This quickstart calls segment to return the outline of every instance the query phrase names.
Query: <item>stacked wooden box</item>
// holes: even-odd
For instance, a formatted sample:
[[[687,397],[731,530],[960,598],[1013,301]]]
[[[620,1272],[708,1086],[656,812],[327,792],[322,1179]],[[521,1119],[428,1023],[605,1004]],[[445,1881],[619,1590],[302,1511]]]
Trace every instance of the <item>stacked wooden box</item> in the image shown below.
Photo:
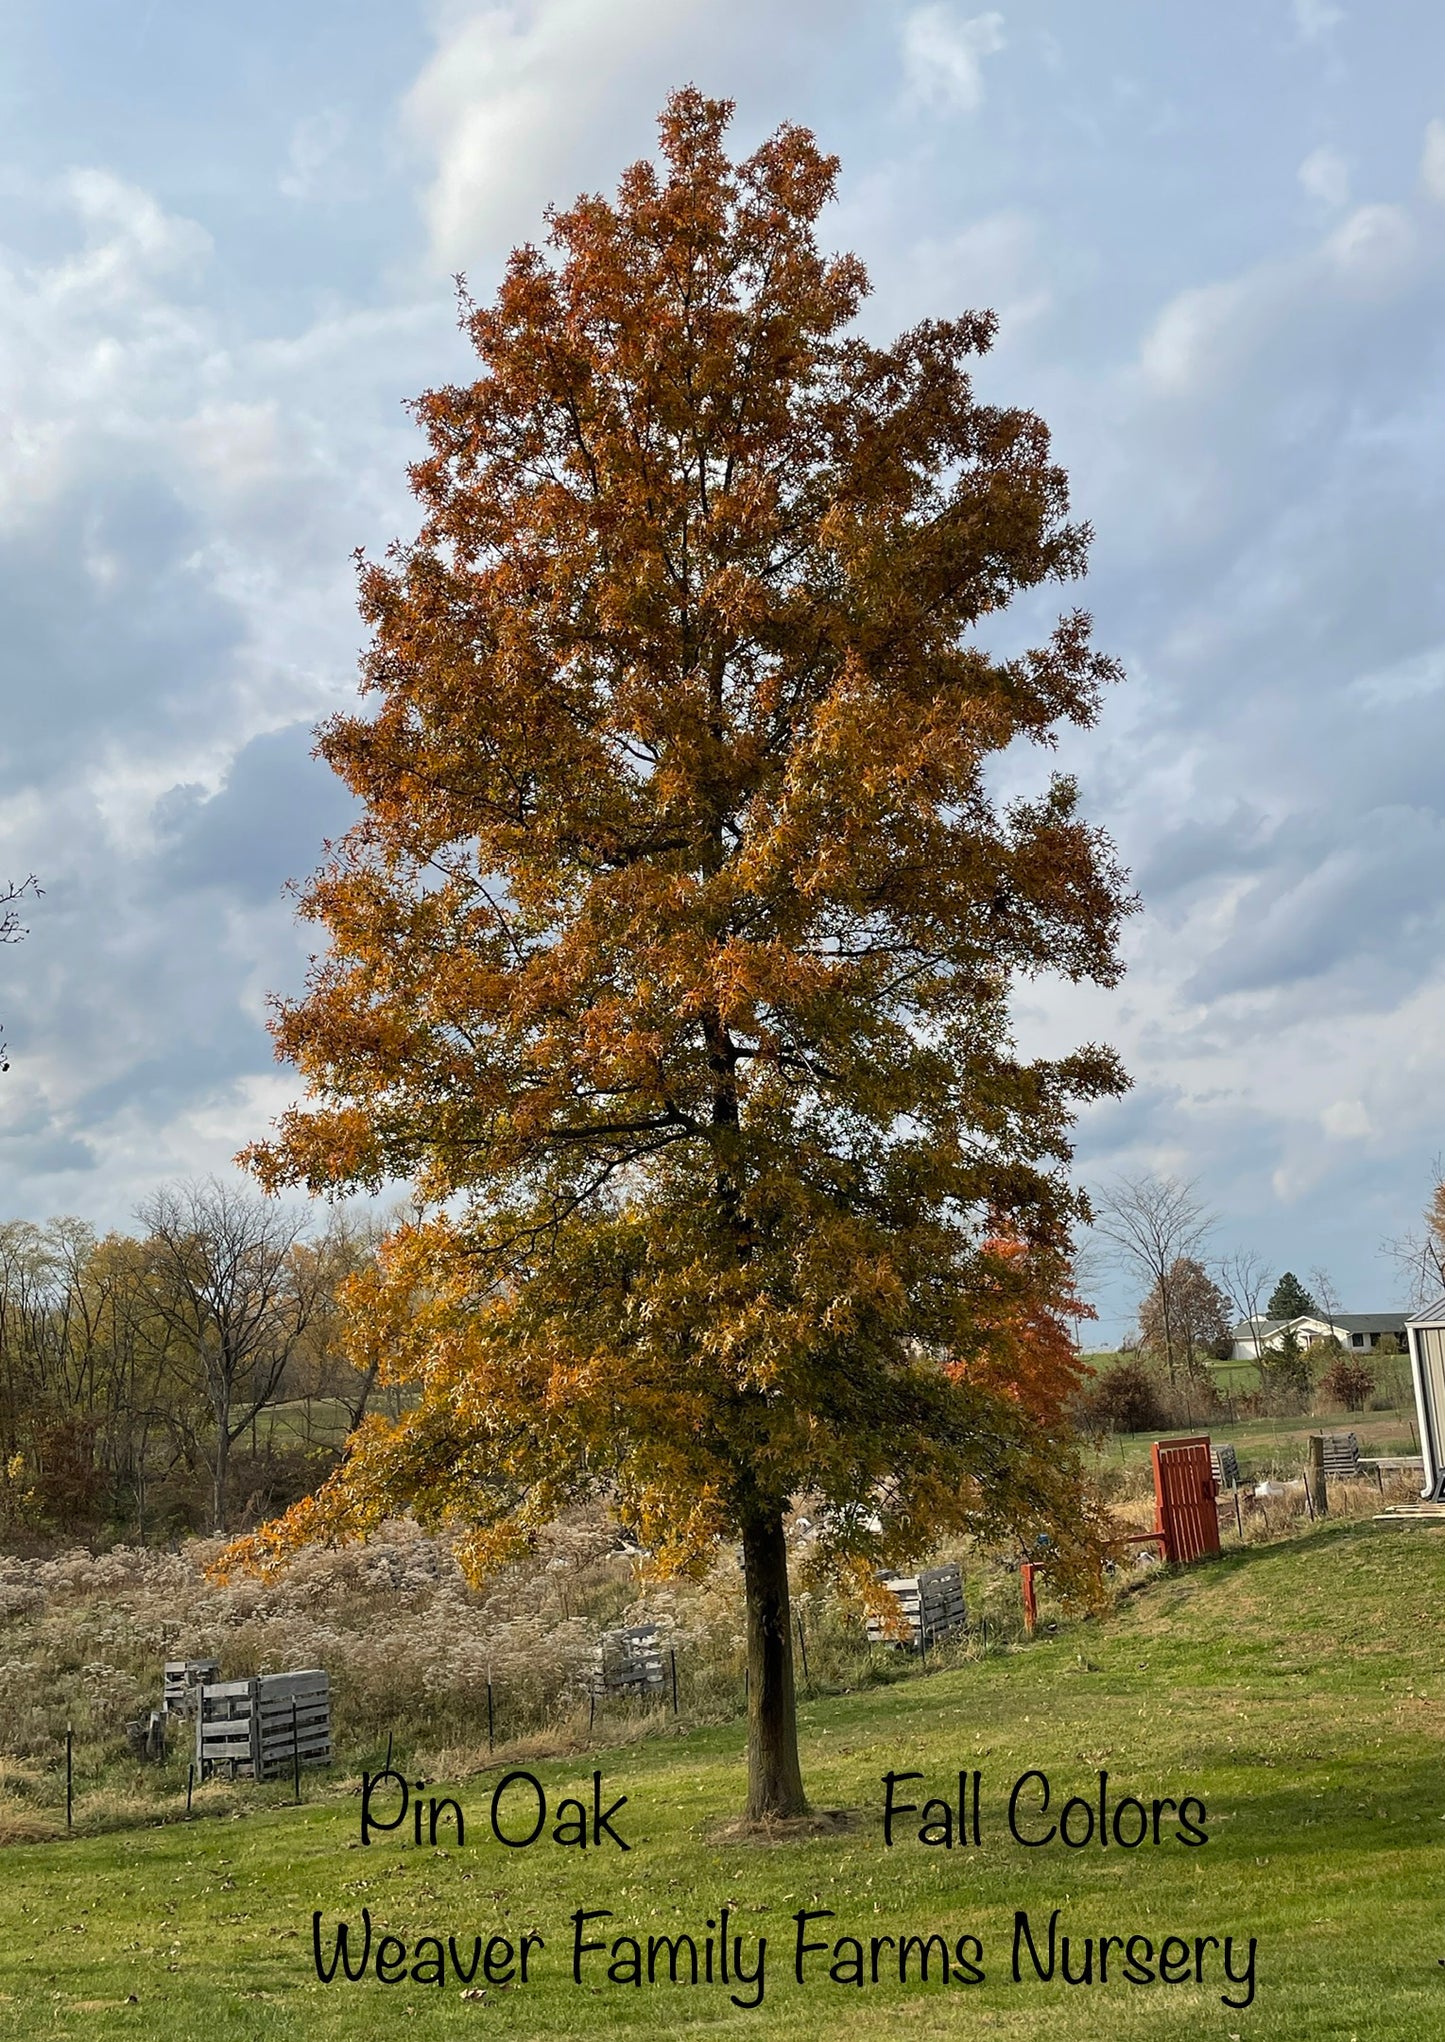
[[[196,1659],[183,1661],[165,1662],[163,1670],[163,1711],[168,1715],[195,1717],[199,1689],[207,1683],[219,1680],[220,1663],[212,1659]]]
[[[961,1569],[956,1562],[921,1570],[915,1577],[884,1576],[882,1584],[897,1601],[907,1634],[902,1637],[883,1618],[870,1615],[866,1622],[870,1643],[911,1645],[916,1649],[926,1649],[966,1629],[967,1617]]]
[[[203,1779],[216,1774],[262,1780],[288,1776],[296,1766],[327,1765],[331,1760],[329,1675],[323,1670],[313,1669],[236,1681],[207,1683],[198,1690],[196,1758],[198,1776]]]
[[[596,1696],[619,1693],[643,1696],[663,1691],[665,1684],[661,1641],[655,1624],[647,1623],[603,1633],[594,1651],[592,1686]]]
[[[1211,1461],[1214,1478],[1219,1490],[1233,1490],[1240,1487],[1240,1477],[1236,1449],[1230,1442],[1211,1448]]]
[[[1361,1480],[1358,1438],[1354,1432],[1345,1434],[1323,1434],[1324,1450],[1324,1473],[1327,1480]]]

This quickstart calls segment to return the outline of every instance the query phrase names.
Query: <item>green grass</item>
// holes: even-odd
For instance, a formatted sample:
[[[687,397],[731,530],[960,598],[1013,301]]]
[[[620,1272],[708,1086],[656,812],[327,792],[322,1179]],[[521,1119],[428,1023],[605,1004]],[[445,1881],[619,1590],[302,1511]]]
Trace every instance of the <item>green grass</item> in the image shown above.
[[[791,2037],[960,2034],[1008,2038],[1264,2037],[1435,2038],[1445,2032],[1445,1710],[1439,1643],[1445,1556],[1441,1535],[1364,1526],[1326,1526],[1290,1543],[1243,1550],[1187,1574],[1156,1578],[1113,1617],[929,1679],[803,1705],[804,1766],[815,1806],[855,1811],[851,1829],[769,1845],[720,1837],[743,1792],[740,1724],[600,1753],[607,1795],[629,1795],[618,1825],[633,1850],[502,1849],[485,1831],[491,1778],[452,1783],[470,1819],[465,1848],[440,1852],[384,1837],[361,1850],[356,1796],[309,1783],[307,1805],[0,1852],[0,2033],[240,2039],[485,2032],[521,2036],[717,2031]],[[1043,1932],[1053,1907],[1073,1933],[1258,1937],[1256,2001],[1242,2012],[1220,2004],[1228,1983],[1068,1986],[1008,1978],[1015,1908]],[[537,1979],[465,2002],[456,1985],[318,1983],[310,1958],[311,1910],[358,1921],[365,1904],[380,1935],[543,1932]],[[736,2009],[724,1988],[609,1985],[595,1959],[582,1986],[570,1982],[568,1915],[577,1907],[613,1909],[610,1934],[696,1933],[726,1903],[747,1947],[768,1937],[768,1976],[762,2009]],[[1102,1768],[1118,1792],[1204,1799],[1205,1847],[1026,1849],[1006,1838],[1003,1809],[1013,1780],[1037,1766],[1063,1791],[1090,1793]],[[975,1933],[984,1944],[985,1983],[848,1985],[791,1979],[795,1910],[833,1908],[832,1934]],[[982,1770],[983,1848],[883,1847],[882,1773],[919,1768],[939,1794],[967,1767]],[[592,1759],[536,1767],[554,1797],[582,1784]]]

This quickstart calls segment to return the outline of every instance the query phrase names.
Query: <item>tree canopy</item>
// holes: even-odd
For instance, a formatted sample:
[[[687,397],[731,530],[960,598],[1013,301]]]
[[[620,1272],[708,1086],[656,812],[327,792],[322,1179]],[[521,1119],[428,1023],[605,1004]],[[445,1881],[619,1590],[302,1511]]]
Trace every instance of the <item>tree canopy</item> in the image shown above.
[[[1197,1257],[1178,1257],[1170,1267],[1166,1288],[1156,1283],[1140,1306],[1140,1343],[1148,1352],[1165,1356],[1175,1351],[1188,1368],[1194,1369],[1225,1340],[1228,1332],[1229,1300]]]
[[[731,107],[686,89],[661,116],[661,165],[635,163],[612,203],[593,195],[550,217],[549,245],[515,250],[493,304],[462,303],[481,373],[417,402],[430,449],[411,474],[425,516],[417,540],[360,569],[370,713],[335,717],[318,747],[365,809],[302,903],[330,939],[302,999],[280,1006],[274,1032],[312,1095],[249,1158],[265,1182],[327,1189],[411,1177],[428,1211],[393,1237],[355,1309],[415,1398],[398,1423],[368,1422],[335,1481],[245,1553],[255,1561],[309,1536],[362,1531],[398,1507],[465,1526],[468,1563],[490,1567],[581,1491],[604,1489],[659,1563],[689,1566],[727,1537],[743,1548],[751,1674],[749,1810],[763,1816],[803,1806],[793,1718],[785,1513],[809,1496],[828,1558],[862,1568],[924,1549],[951,1527],[1053,1539],[1061,1584],[1083,1581],[1098,1549],[1062,1407],[1079,1380],[1066,1330],[1070,1225],[1087,1210],[1068,1178],[1072,1111],[1127,1082],[1106,1047],[1024,1061],[1009,1033],[1009,988],[1023,974],[1114,983],[1127,882],[1066,777],[1001,806],[988,773],[1005,748],[1091,722],[1114,669],[1075,610],[1033,651],[996,657],[980,634],[1016,593],[1080,574],[1087,546],[1039,418],[977,401],[969,369],[994,336],[992,314],[926,322],[880,348],[854,329],[867,280],[856,258],[823,254],[814,233],[838,166],[792,125],[737,164],[724,151]]]

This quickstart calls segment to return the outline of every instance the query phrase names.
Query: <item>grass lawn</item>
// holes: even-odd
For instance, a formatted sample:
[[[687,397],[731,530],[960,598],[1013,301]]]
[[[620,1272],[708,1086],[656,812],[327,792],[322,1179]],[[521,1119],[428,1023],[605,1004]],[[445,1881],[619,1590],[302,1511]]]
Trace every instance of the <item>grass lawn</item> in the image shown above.
[[[501,1847],[486,1824],[494,1775],[450,1784],[468,1815],[465,1847],[416,1848],[407,1828],[359,1847],[359,1798],[311,1782],[307,1805],[0,1852],[0,2033],[147,2036],[178,2042],[476,2032],[528,2036],[716,2030],[784,2037],[959,2034],[1002,2038],[1275,2037],[1437,2042],[1445,2023],[1445,1680],[1440,1651],[1445,1555],[1442,1533],[1336,1524],[1149,1583],[1106,1622],[1077,1625],[1022,1650],[890,1688],[804,1704],[804,1767],[815,1806],[852,1810],[851,1827],[767,1845],[718,1835],[742,1798],[740,1724],[599,1753],[606,1801],[629,1796],[614,1823],[633,1848]],[[312,1961],[311,1911],[359,1923],[365,1905],[376,1937],[510,1936],[540,1931],[527,1985],[444,1984],[318,1981]],[[1013,1782],[1032,1767],[1047,1773],[1056,1798],[1096,1799],[1101,1769],[1113,1795],[1202,1799],[1205,1845],[1187,1848],[1165,1810],[1158,1847],[1026,1847],[1008,1837],[1005,1808]],[[1148,1937],[1185,1939],[1192,1982],[1195,1938],[1233,1936],[1236,1972],[1257,1937],[1254,2002],[1221,1975],[1220,1951],[1204,1947],[1205,1982],[1130,1984],[1114,1947],[1107,1984],[1074,1985],[1010,1976],[1016,1909],[1025,1911],[1042,1952],[1054,1908],[1078,1969],[1084,1936]],[[757,1985],[608,1983],[605,1952],[571,1982],[572,1910],[612,1909],[590,1936],[705,1935],[725,1905],[748,1970],[767,1939],[763,2005],[739,2009]],[[809,1938],[978,1937],[984,1982],[933,1981],[899,1985],[895,1947],[881,1942],[879,1984],[832,1982],[831,1951],[809,1956],[807,1983],[793,1981],[796,1911],[826,1909]],[[905,1819],[890,1851],[882,1837],[883,1773],[921,1770],[899,1797],[955,1794],[959,1769],[980,1770],[981,1847],[926,1848]],[[591,1758],[535,1766],[551,1797],[590,1793]],[[1043,1830],[1031,1791],[1020,1827]],[[521,1791],[507,1820],[530,1826]]]

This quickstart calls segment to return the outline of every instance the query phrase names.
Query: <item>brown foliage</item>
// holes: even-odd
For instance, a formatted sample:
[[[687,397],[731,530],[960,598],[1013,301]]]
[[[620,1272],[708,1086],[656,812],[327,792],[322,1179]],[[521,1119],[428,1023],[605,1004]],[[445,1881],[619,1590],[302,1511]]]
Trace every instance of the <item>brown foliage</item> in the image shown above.
[[[1155,1379],[1140,1362],[1126,1360],[1095,1376],[1086,1387],[1076,1406],[1082,1427],[1091,1432],[1136,1433],[1162,1430],[1167,1419]]]
[[[1365,1361],[1348,1353],[1340,1353],[1323,1373],[1318,1382],[1318,1390],[1326,1399],[1352,1412],[1362,1411],[1374,1388],[1374,1371]]]
[[[1227,1347],[1230,1309],[1228,1297],[1195,1257],[1181,1256],[1169,1266],[1166,1285],[1155,1284],[1140,1306],[1140,1344],[1146,1351],[1167,1361],[1171,1358],[1194,1373],[1202,1369],[1205,1357]]]

